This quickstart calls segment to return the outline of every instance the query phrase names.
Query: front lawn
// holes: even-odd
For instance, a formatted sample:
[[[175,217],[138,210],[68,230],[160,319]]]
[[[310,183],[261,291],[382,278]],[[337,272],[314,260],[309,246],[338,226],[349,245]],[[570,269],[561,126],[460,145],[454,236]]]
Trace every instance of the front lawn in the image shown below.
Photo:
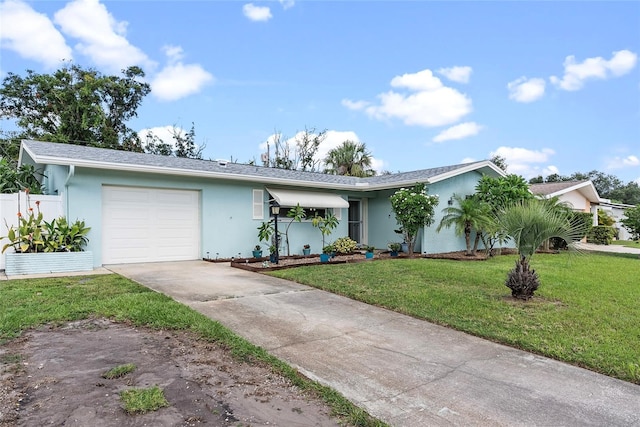
[[[532,266],[539,272],[541,283],[535,298],[528,302],[514,301],[504,283],[508,271],[513,267],[516,257],[511,255],[496,257],[483,262],[471,262],[430,259],[402,259],[348,264],[313,266],[273,272],[269,274],[299,282],[460,330],[495,341],[591,369],[607,375],[640,384],[640,261],[635,254],[563,254],[537,254],[532,261]]]
[[[274,371],[291,380],[293,384],[301,389],[316,393],[332,407],[333,413],[348,424],[358,426],[385,426],[382,422],[371,417],[335,391],[303,377],[290,366],[270,355],[262,348],[253,345],[220,324],[162,294],[150,290],[118,275],[13,280],[0,282],[0,345],[11,339],[19,336],[25,329],[47,323],[56,324],[93,317],[103,317],[140,326],[162,329],[191,331],[206,340],[218,342],[241,360],[256,361],[270,365]]]
[[[640,249],[640,240],[613,240],[611,244],[613,245],[617,245],[627,247]]]

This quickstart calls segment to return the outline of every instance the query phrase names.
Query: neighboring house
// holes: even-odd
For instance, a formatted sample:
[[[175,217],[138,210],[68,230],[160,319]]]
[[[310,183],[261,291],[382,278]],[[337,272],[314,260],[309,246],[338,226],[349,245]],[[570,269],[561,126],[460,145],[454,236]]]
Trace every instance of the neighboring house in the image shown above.
[[[268,247],[268,242],[258,242],[257,230],[261,223],[269,220],[269,204],[276,200],[285,209],[299,204],[310,213],[324,214],[330,209],[340,220],[339,225],[327,239],[328,243],[342,236],[349,236],[360,243],[386,249],[387,244],[402,239],[394,231],[398,226],[388,198],[399,188],[412,186],[417,182],[428,182],[429,194],[439,194],[435,225],[453,195],[472,195],[481,175],[504,176],[504,172],[490,161],[486,161],[364,178],[288,170],[225,162],[189,159],[95,148],[75,145],[32,141],[22,141],[19,164],[32,164],[44,171],[43,185],[47,193],[62,195],[66,215],[70,220],[84,219],[91,228],[88,249],[94,252],[94,265],[210,258],[248,257],[256,244]],[[464,239],[449,229],[436,234],[434,225],[420,234],[415,250],[425,253],[447,252],[464,249]],[[308,221],[291,224],[289,232],[291,254],[301,253],[303,244],[311,244],[313,254],[321,252],[322,234]],[[282,214],[278,221],[280,231],[284,231],[291,220]],[[281,253],[288,252],[283,245]]]
[[[624,214],[627,209],[635,208],[635,205],[624,204],[611,202],[611,199],[601,199],[598,208],[603,210],[610,216],[614,218],[615,222],[614,226],[617,231],[616,235],[617,239],[622,240],[632,240],[632,235],[623,225],[621,221],[624,217]]]
[[[625,210],[635,206],[631,205],[613,203],[608,199],[601,199],[591,180],[584,180],[582,181],[569,181],[535,184],[530,184],[530,190],[533,194],[542,196],[546,198],[557,196],[561,202],[566,202],[572,206],[574,210],[584,212],[591,212],[593,215],[593,225],[597,225],[597,210],[603,210],[610,216],[616,220],[614,226],[617,231],[617,239],[626,240],[630,239],[630,234],[622,225],[620,221],[624,215]]]

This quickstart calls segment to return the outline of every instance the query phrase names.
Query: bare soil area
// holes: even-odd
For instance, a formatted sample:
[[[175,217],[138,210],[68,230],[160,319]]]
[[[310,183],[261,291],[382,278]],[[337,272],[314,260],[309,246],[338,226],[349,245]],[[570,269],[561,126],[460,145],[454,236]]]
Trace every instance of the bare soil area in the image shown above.
[[[340,426],[337,419],[330,416],[330,408],[320,400],[305,393],[266,366],[239,362],[215,344],[203,341],[184,333],[138,328],[101,319],[94,319],[70,323],[61,327],[44,327],[26,332],[19,338],[0,346],[0,426],[171,426],[260,426]],[[134,387],[145,388],[155,385],[163,389],[170,406],[144,414],[130,415],[124,411],[119,395],[121,391]],[[132,362],[138,368],[122,378],[107,380],[101,375],[113,367]]]

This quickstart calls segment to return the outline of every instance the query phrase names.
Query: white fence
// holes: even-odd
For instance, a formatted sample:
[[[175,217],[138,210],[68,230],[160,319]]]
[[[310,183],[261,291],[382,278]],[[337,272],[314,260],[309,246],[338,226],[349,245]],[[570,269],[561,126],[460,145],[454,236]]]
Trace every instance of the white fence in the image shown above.
[[[56,195],[31,195],[24,192],[10,194],[0,194],[0,236],[6,236],[9,227],[18,225],[18,211],[23,216],[29,215],[29,208],[33,208],[37,213],[36,201],[39,201],[39,208],[42,213],[45,220],[49,221],[64,215],[62,196]],[[5,266],[5,258],[4,254],[0,254],[0,270],[4,270]],[[8,239],[0,239],[0,250],[8,241]],[[10,247],[7,251],[13,251]]]

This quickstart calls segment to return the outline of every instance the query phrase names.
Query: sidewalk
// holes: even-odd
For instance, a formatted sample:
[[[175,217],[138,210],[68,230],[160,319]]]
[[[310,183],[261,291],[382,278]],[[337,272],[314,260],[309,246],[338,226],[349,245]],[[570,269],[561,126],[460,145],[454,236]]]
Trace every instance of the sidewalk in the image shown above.
[[[295,367],[307,376],[335,389],[373,415],[395,426],[640,426],[640,386],[618,380],[570,365],[501,345],[453,330],[288,281],[232,268],[227,265],[193,261],[188,262],[107,266],[112,270],[171,297],[220,322],[235,332]]]

